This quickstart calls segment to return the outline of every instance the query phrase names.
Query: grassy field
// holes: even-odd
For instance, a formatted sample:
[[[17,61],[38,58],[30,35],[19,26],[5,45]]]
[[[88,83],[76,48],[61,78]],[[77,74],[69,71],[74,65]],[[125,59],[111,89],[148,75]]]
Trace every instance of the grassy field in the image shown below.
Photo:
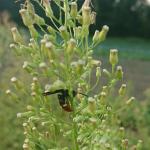
[[[150,61],[150,38],[149,40],[147,39],[131,38],[107,38],[105,42],[100,45],[95,52],[95,54],[101,56],[101,55],[106,56],[108,56],[109,52],[109,49],[115,48],[113,49],[118,49],[119,51],[120,58],[125,59],[129,59],[142,60],[146,61],[144,60]]]

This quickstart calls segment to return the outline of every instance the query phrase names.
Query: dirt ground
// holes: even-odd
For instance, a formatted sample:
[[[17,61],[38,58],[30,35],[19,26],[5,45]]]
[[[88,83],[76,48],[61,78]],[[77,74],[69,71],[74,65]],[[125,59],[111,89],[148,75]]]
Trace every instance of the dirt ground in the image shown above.
[[[123,60],[119,63],[123,64],[124,72],[125,76],[125,80],[129,79],[127,80],[130,82],[131,82],[133,89],[133,93],[135,94],[135,98],[137,96],[138,98],[143,99],[144,97],[144,92],[148,89],[150,89],[150,63],[149,61],[129,60]]]
[[[127,82],[127,85],[129,85],[132,95],[141,100],[145,98],[144,93],[147,89],[150,89],[150,61],[135,60],[131,60],[131,59],[129,60],[120,60],[119,65],[121,65],[123,67],[124,73],[124,82]],[[109,68],[110,65],[106,59],[108,59],[106,58],[104,59],[102,59],[102,67],[105,68]]]

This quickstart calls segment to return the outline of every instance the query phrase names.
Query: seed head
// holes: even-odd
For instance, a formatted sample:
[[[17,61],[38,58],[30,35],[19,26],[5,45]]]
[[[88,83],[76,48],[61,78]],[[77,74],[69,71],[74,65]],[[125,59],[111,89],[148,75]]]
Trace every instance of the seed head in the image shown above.
[[[110,72],[106,69],[103,69],[103,73],[109,77],[111,76]]]
[[[102,68],[98,67],[96,69],[96,77],[100,77],[101,75],[101,69]]]
[[[78,11],[77,4],[76,2],[71,2],[71,12],[70,13],[71,17],[75,19],[77,16]]]
[[[88,26],[91,24],[91,19],[90,21],[91,13],[91,8],[86,6],[84,8],[83,6],[82,13],[83,25]]]
[[[8,95],[11,95],[11,90],[9,89],[7,90],[6,91],[5,93]]]
[[[68,44],[66,52],[70,55],[73,54],[74,49],[76,46],[76,40],[74,39],[70,39],[67,44]]]
[[[110,52],[109,61],[111,65],[116,65],[118,62],[118,50],[116,49],[111,49]]]
[[[61,26],[59,29],[60,33],[63,39],[64,38],[66,40],[70,39],[69,38],[69,34],[65,26]]]
[[[126,101],[126,104],[129,105],[135,100],[135,97],[131,97],[130,99]]]
[[[95,24],[96,20],[96,12],[93,11],[91,14],[90,20],[91,18],[91,24]]]
[[[125,94],[126,90],[126,84],[122,84],[119,90],[119,95],[122,96]]]
[[[16,77],[12,77],[11,80],[12,83],[16,83],[17,82],[17,78]]]
[[[30,15],[28,11],[29,10],[23,9],[22,8],[19,12],[21,15],[24,25],[28,27],[33,25],[34,24],[34,20]]]
[[[23,144],[23,149],[25,150],[29,150],[29,145],[26,143]]]
[[[103,42],[106,38],[107,34],[109,30],[109,27],[106,25],[105,25],[101,28],[103,29],[99,32],[99,36],[98,40],[99,42]]]
[[[91,113],[94,113],[96,109],[96,103],[94,98],[90,97],[88,99],[88,108]]]
[[[99,42],[99,34],[100,34],[98,30],[96,30],[93,37],[93,43],[95,43]]]
[[[12,27],[14,28],[11,28],[11,30],[14,42],[18,44],[23,44],[24,42],[22,37],[16,27]],[[11,44],[11,46],[12,46],[12,45]]]
[[[123,79],[123,74],[122,67],[121,66],[117,66],[116,77],[116,78],[120,80]]]

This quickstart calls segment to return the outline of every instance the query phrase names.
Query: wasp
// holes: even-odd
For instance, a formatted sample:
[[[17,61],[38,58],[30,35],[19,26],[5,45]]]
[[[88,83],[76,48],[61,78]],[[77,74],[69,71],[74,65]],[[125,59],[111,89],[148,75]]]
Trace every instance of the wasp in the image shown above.
[[[73,90],[72,90],[70,93],[68,89],[60,89],[50,92],[45,92],[44,91],[43,96],[53,95],[51,94],[57,94],[57,95],[59,102],[59,103],[63,110],[67,111],[68,112],[72,112],[73,110],[71,107],[71,105],[69,99],[71,99],[71,96],[73,98],[78,94],[80,94],[84,96],[88,97],[88,95],[81,93],[79,93]]]

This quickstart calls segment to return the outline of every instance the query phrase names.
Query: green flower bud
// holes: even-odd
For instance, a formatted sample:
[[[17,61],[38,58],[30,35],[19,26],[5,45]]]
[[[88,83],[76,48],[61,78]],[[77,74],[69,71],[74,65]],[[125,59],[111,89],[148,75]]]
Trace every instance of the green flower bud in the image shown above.
[[[47,68],[47,66],[45,62],[41,62],[39,65],[40,68],[45,69]]]
[[[122,67],[121,66],[117,66],[116,74],[116,78],[120,80],[123,79],[123,74]]]
[[[25,61],[22,67],[23,67],[23,70],[24,68],[27,72],[31,73],[33,70],[33,68],[29,62]]]
[[[47,27],[48,32],[55,36],[56,34],[54,29],[50,26]]]
[[[101,92],[100,95],[100,102],[101,104],[105,104],[105,99],[107,94],[105,92]]]
[[[126,84],[122,84],[119,90],[119,95],[121,96],[125,95],[126,89]]]
[[[70,39],[67,44],[68,44],[67,47],[66,51],[69,55],[72,54],[73,54],[74,49],[76,46],[76,40],[74,39]]]
[[[39,25],[45,25],[45,20],[41,17],[36,14],[34,15],[35,19],[34,17],[35,21],[35,23]]]
[[[24,143],[22,147],[23,147],[23,150],[29,150],[30,149],[28,144],[26,143]]]
[[[41,50],[44,54],[45,49],[46,41],[47,40],[43,39],[40,41],[41,46]]]
[[[23,134],[26,136],[28,133],[26,130]]]
[[[101,69],[102,68],[98,67],[96,69],[96,77],[100,77],[101,75]]]
[[[41,125],[43,126],[50,125],[52,123],[49,121],[44,121],[46,122],[42,122]]]
[[[27,105],[27,110],[29,111],[33,111],[34,109],[34,107],[30,105]]]
[[[123,138],[125,134],[125,130],[124,127],[120,127],[119,130],[119,135],[122,139]]]
[[[23,39],[20,34],[16,27],[13,27],[11,30],[14,42],[18,44],[23,44],[24,43]],[[12,45],[11,44],[11,46],[12,46]]]
[[[7,89],[5,93],[10,97],[10,98],[14,100],[18,100],[18,96],[13,92],[9,89],[8,90]]]
[[[82,11],[83,25],[88,26],[90,25],[91,21],[90,19],[91,15],[91,8],[89,7],[83,7]]]
[[[90,17],[91,23],[91,24],[95,24],[96,20],[96,12],[92,12]]]
[[[77,16],[78,11],[77,4],[76,2],[71,2],[71,12],[70,13],[71,17],[75,19]]]
[[[143,141],[142,140],[138,140],[138,142],[136,148],[137,146],[137,150],[141,150],[142,149]]]
[[[29,26],[33,25],[34,23],[34,19],[32,18],[31,17],[29,13],[26,9],[21,9],[19,12],[21,15],[24,25],[28,27]]]
[[[46,49],[46,53],[50,59],[55,59],[56,55],[54,49],[54,45],[50,42],[46,42],[45,49],[46,47],[45,51]]]
[[[77,15],[77,19],[80,24],[83,24],[83,17],[81,15]]]
[[[123,148],[127,148],[129,143],[128,139],[124,139],[123,138],[122,143]]]
[[[107,93],[108,93],[108,86],[103,86],[102,88],[102,92]]]
[[[83,68],[85,65],[85,61],[83,60],[79,60],[78,59],[77,66],[76,70],[78,74],[81,74],[83,70]]]
[[[27,117],[31,117],[33,114],[33,112],[31,111],[26,111],[28,112],[21,113],[17,113],[17,118]]]
[[[12,49],[15,49],[16,47],[17,46],[13,43],[11,43],[9,47]]]
[[[31,92],[31,96],[34,97],[37,95],[36,92]]]
[[[24,143],[27,143],[25,144],[29,143],[29,139],[27,137],[24,141]]]
[[[79,93],[83,93],[83,91],[81,87],[81,85],[78,85],[77,91],[78,95],[77,93],[77,98],[79,101],[80,103],[81,101],[83,97],[84,96]]]
[[[84,2],[82,6],[82,10],[83,8],[84,7],[89,7],[91,2],[91,0],[84,0]]]
[[[131,97],[130,99],[126,101],[126,104],[129,105],[135,100],[135,97]]]
[[[56,43],[56,35],[52,35],[46,34],[45,33],[44,38],[47,42],[51,41],[49,42]]]
[[[84,26],[82,27],[81,38],[83,38],[89,35],[89,27],[88,26]]]
[[[39,48],[38,44],[32,37],[30,40],[30,46],[31,46],[33,50],[37,51]]]
[[[92,56],[93,54],[93,50],[92,49],[88,51],[87,54],[88,56]],[[93,60],[94,62],[98,62],[98,60]],[[100,62],[100,61],[99,60],[99,62]]]
[[[19,46],[15,44],[11,43],[13,44],[10,44],[10,48],[14,50],[14,51],[19,57],[22,53],[22,49],[23,45],[19,45]]]
[[[33,82],[36,83],[38,82],[38,78],[37,77],[33,77]]]
[[[102,28],[102,29],[99,34],[99,42],[103,42],[106,38],[106,36],[109,30],[109,27],[106,25],[105,24]]]
[[[82,28],[83,27],[79,26],[75,28],[74,31],[74,36],[77,38],[75,39],[80,39],[81,37]]]
[[[52,18],[53,14],[53,11],[50,4],[49,0],[44,0],[43,3],[43,4],[45,8],[45,10],[46,16]]]
[[[16,89],[21,89],[22,87],[21,83],[20,83],[16,77],[13,77],[10,79],[11,81],[14,85]]]
[[[69,38],[69,34],[66,28],[64,27],[66,26],[61,26],[59,29],[61,35],[63,39],[68,40]]]
[[[109,77],[111,77],[111,73],[106,69],[103,69],[103,73]]]
[[[116,49],[111,49],[110,52],[109,61],[111,65],[116,65],[118,62],[118,50]]]
[[[12,77],[11,80],[12,83],[17,83],[17,78],[16,77]]]
[[[99,42],[99,34],[100,34],[98,30],[96,30],[93,37],[93,43],[95,43]]]
[[[25,1],[27,2],[27,9],[29,13],[29,14],[34,21],[34,19],[35,15],[34,17],[35,13],[35,10],[33,5],[30,1],[30,0]]]
[[[88,99],[88,108],[91,113],[94,113],[96,110],[96,103],[94,98],[90,97]]]
[[[33,25],[27,27],[29,27],[30,34],[32,38],[37,39],[38,37],[38,33]]]
[[[36,88],[36,84],[35,83],[31,83],[31,88],[32,92],[35,92]]]
[[[11,90],[9,89],[7,90],[6,91],[5,93],[8,95],[11,95]]]
[[[92,63],[90,64],[98,67],[101,65],[101,61],[92,59],[90,63]]]
[[[38,129],[36,127],[32,127],[32,131],[36,131]]]

